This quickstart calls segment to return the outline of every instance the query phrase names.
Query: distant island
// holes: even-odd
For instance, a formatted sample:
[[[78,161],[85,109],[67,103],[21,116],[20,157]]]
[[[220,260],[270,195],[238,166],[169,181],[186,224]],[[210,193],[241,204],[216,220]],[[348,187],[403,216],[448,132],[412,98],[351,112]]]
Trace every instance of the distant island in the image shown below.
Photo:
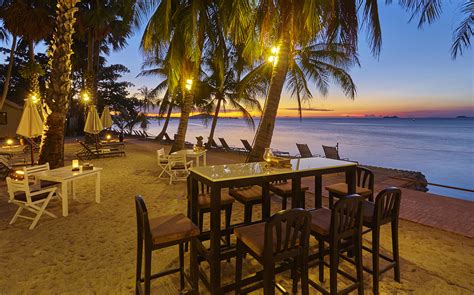
[[[459,119],[467,119],[474,118],[474,117],[470,117],[462,115],[455,117]]]
[[[387,119],[399,119],[399,117],[397,116],[385,116],[382,118]]]

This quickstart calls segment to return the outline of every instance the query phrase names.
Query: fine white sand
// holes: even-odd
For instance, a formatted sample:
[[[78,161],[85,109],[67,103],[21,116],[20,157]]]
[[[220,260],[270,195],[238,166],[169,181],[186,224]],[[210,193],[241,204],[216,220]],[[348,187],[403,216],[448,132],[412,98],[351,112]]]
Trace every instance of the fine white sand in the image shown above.
[[[185,183],[168,184],[158,178],[159,170],[156,164],[156,150],[160,145],[156,143],[133,140],[126,144],[127,157],[92,160],[95,166],[104,168],[102,176],[102,201],[99,205],[94,202],[94,179],[84,179],[77,182],[77,200],[70,200],[69,217],[62,217],[60,202],[56,200],[51,203],[48,209],[57,215],[57,220],[44,215],[34,230],[28,230],[29,221],[20,220],[13,225],[7,224],[17,207],[8,203],[4,182],[0,183],[0,294],[123,294],[134,293],[136,242],[136,229],[134,195],[141,194],[145,199],[151,216],[186,212]],[[395,294],[474,294],[474,240],[462,236],[403,220],[399,223],[402,283],[395,282],[391,270],[383,276],[380,285],[382,293]],[[156,251],[153,257],[153,272],[177,264],[177,247]],[[179,280],[177,274],[153,282],[153,294],[178,294]],[[240,156],[217,152],[208,154],[208,163],[227,163],[241,160]],[[382,231],[382,246],[386,254],[391,253],[390,229],[385,226]],[[224,281],[232,281],[234,273],[234,259],[230,263],[222,262]],[[250,270],[260,269],[258,265],[249,255],[244,264],[244,275]],[[236,202],[233,213],[233,222],[240,222],[243,218],[243,208]],[[66,144],[67,162],[72,159],[73,151],[79,148],[74,144]],[[276,279],[286,287],[290,287],[289,274],[281,274]],[[371,277],[365,273],[366,292],[371,293]],[[272,205],[272,213],[279,209],[280,204],[276,198]],[[317,268],[310,268],[310,277],[316,280]],[[370,264],[370,253],[364,253],[365,263]],[[256,219],[260,215],[257,205],[254,214]],[[353,268],[342,262],[342,267],[348,270]],[[207,294],[205,287],[201,284],[201,294]],[[370,235],[363,243],[370,246]],[[207,269],[207,263],[202,263],[202,268]],[[341,279],[341,287],[347,282]],[[310,194],[308,202],[312,203]]]

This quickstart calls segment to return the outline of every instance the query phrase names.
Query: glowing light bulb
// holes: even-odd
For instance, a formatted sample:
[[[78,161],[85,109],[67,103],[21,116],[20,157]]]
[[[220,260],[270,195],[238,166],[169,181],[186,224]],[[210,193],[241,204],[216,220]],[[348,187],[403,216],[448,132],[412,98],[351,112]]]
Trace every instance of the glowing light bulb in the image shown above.
[[[279,48],[277,47],[272,47],[271,51],[273,55],[274,53],[274,55],[277,54],[279,52]]]
[[[107,134],[106,137],[107,140],[110,140],[111,139],[111,135],[109,134]]]
[[[38,102],[38,98],[37,98],[36,94],[32,94],[31,96],[31,100],[33,103],[37,103]]]
[[[274,62],[275,60],[275,56],[269,56],[268,61],[270,62]]]
[[[89,93],[85,93],[84,92],[83,97],[84,102],[88,102],[90,99],[89,95],[87,94]]]
[[[6,142],[7,145],[12,145],[14,143],[13,139],[7,139]]]
[[[191,90],[192,88],[193,81],[192,79],[188,79],[187,78],[185,87],[187,90]]]

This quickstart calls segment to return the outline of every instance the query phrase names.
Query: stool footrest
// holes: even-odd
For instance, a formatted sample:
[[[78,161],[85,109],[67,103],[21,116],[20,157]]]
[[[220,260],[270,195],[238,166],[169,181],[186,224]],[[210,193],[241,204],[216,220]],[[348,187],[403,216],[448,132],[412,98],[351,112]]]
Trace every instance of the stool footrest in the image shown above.
[[[153,273],[150,277],[150,281],[152,279],[156,279],[167,275],[175,273],[181,271],[181,269],[179,268],[175,268],[173,269],[165,270],[161,272],[154,274]],[[144,278],[142,278],[141,277],[140,282],[144,282]]]

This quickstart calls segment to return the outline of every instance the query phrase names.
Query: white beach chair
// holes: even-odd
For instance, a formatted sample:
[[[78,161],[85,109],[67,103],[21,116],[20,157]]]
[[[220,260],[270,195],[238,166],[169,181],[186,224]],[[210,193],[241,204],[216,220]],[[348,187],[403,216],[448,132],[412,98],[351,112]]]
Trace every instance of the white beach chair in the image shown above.
[[[28,219],[33,221],[29,228],[30,230],[34,228],[38,222],[40,217],[44,213],[56,219],[56,216],[45,209],[56,191],[57,187],[50,187],[43,189],[34,191],[30,191],[29,181],[27,177],[21,180],[14,180],[9,177],[6,178],[9,197],[9,203],[15,204],[19,207],[15,214],[10,222],[11,225],[16,221],[18,217]],[[35,217],[20,215],[23,209],[25,209],[35,214]]]
[[[158,166],[162,169],[161,173],[159,174],[159,178],[162,178],[163,174],[167,174],[167,176],[171,178],[171,169],[169,160],[169,156],[165,154],[164,148],[160,148],[162,149],[157,150],[157,162]]]
[[[50,169],[49,163],[45,163],[45,164],[26,167],[23,168],[24,176],[26,179],[27,177],[29,181],[31,181],[35,188],[44,188],[55,185],[57,185],[60,183],[49,181],[43,181],[41,182],[33,175],[32,174],[44,171],[49,171]]]
[[[186,181],[189,174],[189,170],[192,166],[193,162],[192,160],[187,162],[186,159],[186,155],[168,155],[168,158],[170,170],[170,184],[174,181]]]

